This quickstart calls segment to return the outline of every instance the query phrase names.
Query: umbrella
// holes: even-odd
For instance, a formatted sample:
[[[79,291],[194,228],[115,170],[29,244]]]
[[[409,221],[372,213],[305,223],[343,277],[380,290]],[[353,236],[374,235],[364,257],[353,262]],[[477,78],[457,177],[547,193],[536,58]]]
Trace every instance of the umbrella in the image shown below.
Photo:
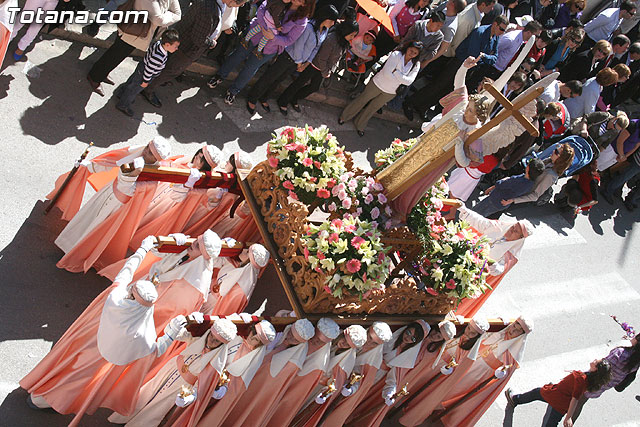
[[[387,29],[392,33],[394,33],[394,29],[389,16],[386,11],[385,8],[373,0],[357,0],[358,5],[364,9],[371,17],[379,22]]]

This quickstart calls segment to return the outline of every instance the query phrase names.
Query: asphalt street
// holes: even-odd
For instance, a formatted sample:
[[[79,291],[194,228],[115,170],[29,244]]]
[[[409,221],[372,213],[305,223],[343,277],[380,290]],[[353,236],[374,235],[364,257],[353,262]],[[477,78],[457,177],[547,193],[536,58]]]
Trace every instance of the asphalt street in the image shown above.
[[[190,155],[204,142],[215,144],[229,154],[240,148],[250,153],[256,161],[263,160],[270,131],[283,125],[327,125],[354,156],[357,165],[372,163],[375,151],[388,145],[395,136],[403,139],[416,135],[416,131],[377,119],[371,121],[364,138],[358,136],[351,124],[337,125],[338,108],[303,102],[303,113],[292,112],[286,119],[276,111],[248,116],[242,95],[231,108],[222,102],[224,87],[209,91],[201,76],[189,76],[182,82],[158,90],[164,106],[157,110],[140,97],[133,107],[136,115],[131,119],[116,110],[112,94],[114,86],[103,85],[107,97],[92,94],[84,77],[101,52],[82,45],[44,37],[27,56],[27,61],[16,63],[8,57],[0,74],[0,153],[4,161],[0,237],[0,393],[0,426],[65,426],[73,417],[48,411],[34,411],[25,406],[26,393],[17,382],[32,369],[94,297],[110,283],[91,271],[86,274],[72,274],[54,267],[62,253],[52,242],[65,225],[55,210],[45,217],[43,198],[50,191],[57,176],[70,169],[89,141],[95,144],[90,156],[118,147],[145,143],[158,133],[170,139],[174,153]],[[640,212],[627,212],[620,201],[614,207],[603,201],[587,216],[580,216],[574,221],[550,207],[522,207],[510,213],[519,218],[527,217],[537,228],[528,240],[520,260],[481,310],[489,317],[512,318],[523,312],[535,320],[535,330],[529,339],[523,367],[512,377],[511,385],[518,393],[562,378],[571,369],[585,369],[593,358],[604,356],[621,341],[622,331],[608,316],[614,314],[640,329],[638,264],[640,245],[636,223],[640,218]],[[586,405],[576,426],[640,426],[640,382],[619,393],[612,390]],[[534,403],[508,411],[503,397],[498,398],[478,426],[540,426],[545,409],[543,403]],[[273,270],[262,277],[249,309],[268,298],[267,313],[273,313],[287,304]],[[118,84],[125,81],[137,63],[129,58],[109,76]],[[107,426],[108,411],[102,410],[83,419],[82,426]]]

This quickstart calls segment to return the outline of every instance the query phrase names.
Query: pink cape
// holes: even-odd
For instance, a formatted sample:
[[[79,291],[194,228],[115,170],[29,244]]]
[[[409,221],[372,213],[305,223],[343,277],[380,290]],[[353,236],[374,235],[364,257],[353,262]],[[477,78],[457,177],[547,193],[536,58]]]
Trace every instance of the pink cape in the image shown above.
[[[334,378],[335,382],[336,391],[326,400],[324,404],[318,405],[313,400],[310,404],[317,408],[303,425],[305,427],[314,427],[318,425],[322,419],[323,416],[333,401],[339,397],[343,397],[340,392],[347,381],[348,374],[337,364],[333,369],[330,378]],[[324,383],[326,386],[326,380]]]
[[[240,313],[244,311],[248,303],[247,297],[238,284],[234,284],[230,291],[216,302],[213,308],[212,314],[218,316],[227,316],[236,313]]]
[[[505,267],[503,273],[497,276],[487,276],[487,282],[491,288],[479,297],[474,299],[464,299],[456,309],[455,311],[456,315],[461,315],[465,317],[470,318],[475,315],[497,287],[505,276],[518,261],[509,251],[504,254],[505,262]]]
[[[224,396],[221,400],[212,399],[211,397],[217,386],[220,377],[217,371],[209,364],[201,373],[198,377],[197,390],[198,388],[198,396],[195,402],[189,406],[178,415],[175,420],[172,419],[166,424],[175,427],[196,426],[209,408],[213,410],[222,402],[232,402],[234,398],[238,398],[241,394],[230,395],[231,389],[236,382],[244,390],[244,381],[240,378],[230,377],[230,381],[227,385],[228,389]],[[244,341],[240,348],[234,356],[234,362],[251,351]],[[208,426],[213,424],[205,423]]]
[[[279,402],[290,385],[298,379],[297,374],[299,370],[298,366],[294,363],[288,362],[275,378],[271,376],[270,371],[271,360],[278,351],[275,349],[265,357],[262,365],[256,374],[247,390],[242,396],[226,418],[222,425],[225,426],[256,426],[260,425],[268,415],[270,409]]]
[[[375,377],[378,369],[370,365],[364,365],[362,371],[363,378],[357,391],[350,396],[346,398],[340,395],[337,399],[341,399],[328,415],[323,425],[328,427],[333,426],[340,426],[344,424],[349,416],[353,413],[355,409],[367,395],[374,383]]]
[[[156,358],[155,352],[124,366],[113,365],[102,358],[97,347],[97,334],[104,302],[113,288],[119,284],[115,283],[110,287],[103,291],[86,309],[35,368],[20,381],[20,386],[35,396],[42,396],[53,409],[62,414],[77,414],[70,425],[75,427],[85,413],[92,414],[101,406],[123,414],[130,414],[135,408],[138,396],[138,391],[143,384],[143,380]]]
[[[129,242],[153,195],[157,186],[157,182],[137,183],[134,196],[93,230],[64,256],[56,265],[71,272],[87,272],[94,264],[96,269],[100,269],[126,257]]]
[[[62,211],[62,219],[68,221],[72,219],[79,210],[81,206],[88,178],[93,175],[85,166],[80,166],[57,201],[55,206]],[[116,167],[116,162],[129,154],[129,147],[125,147],[107,152],[95,157],[91,162],[107,167]],[[58,177],[56,181],[54,189],[45,198],[50,201],[60,189],[64,181],[70,172],[68,172]]]
[[[405,407],[404,414],[398,421],[404,426],[417,426],[424,422],[425,420],[447,396],[449,392],[464,376],[471,367],[474,361],[466,357],[469,352],[458,348],[456,352],[456,360],[459,364],[449,376],[441,375],[428,387],[417,395],[415,395],[412,401]],[[450,361],[445,350],[445,352],[442,357],[447,363]]]

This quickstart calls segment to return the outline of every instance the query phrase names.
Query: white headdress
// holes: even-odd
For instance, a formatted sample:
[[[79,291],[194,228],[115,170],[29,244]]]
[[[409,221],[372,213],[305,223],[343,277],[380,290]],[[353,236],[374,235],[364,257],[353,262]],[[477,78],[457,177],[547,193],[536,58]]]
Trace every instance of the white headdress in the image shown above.
[[[170,144],[167,139],[159,135],[158,135],[149,143],[149,147],[157,161],[163,160],[169,157],[171,153],[171,148]]]
[[[475,317],[470,320],[468,326],[479,334],[482,334],[488,331],[489,327],[489,324],[486,318],[480,317]]]
[[[223,163],[223,156],[222,151],[215,146],[206,144],[202,149],[203,155],[206,161],[212,169]]]
[[[292,333],[300,342],[307,341],[313,337],[315,333],[315,329],[312,323],[307,319],[300,319],[296,321],[291,329]]]
[[[211,332],[216,338],[224,343],[227,343],[232,340],[237,336],[237,327],[231,320],[227,319],[215,319],[211,327]]]
[[[249,246],[249,259],[252,264],[259,268],[265,267],[269,261],[270,255],[269,251],[262,245],[257,243]]]
[[[439,330],[442,336],[445,341],[448,341],[454,338],[457,332],[456,327],[452,322],[446,320],[444,321],[443,321],[438,324]]]
[[[317,329],[325,336],[330,340],[332,340],[338,337],[340,333],[340,328],[338,324],[333,320],[329,318],[320,318],[317,323]]]
[[[366,343],[367,339],[367,332],[362,326],[358,325],[351,325],[344,330],[344,335],[346,339],[350,346],[358,349],[362,347]]]
[[[382,344],[390,341],[392,337],[392,332],[388,324],[384,322],[377,321],[372,324],[372,328],[374,333],[380,341],[378,343]]]
[[[238,151],[240,152],[236,152],[234,156],[235,160],[236,167],[239,169],[244,169],[249,170],[253,168],[253,163],[249,154],[243,151]]]
[[[215,258],[219,256],[222,246],[222,242],[218,235],[214,232],[210,230],[206,230],[198,239],[201,244],[202,245],[200,249],[204,257],[208,259]]]

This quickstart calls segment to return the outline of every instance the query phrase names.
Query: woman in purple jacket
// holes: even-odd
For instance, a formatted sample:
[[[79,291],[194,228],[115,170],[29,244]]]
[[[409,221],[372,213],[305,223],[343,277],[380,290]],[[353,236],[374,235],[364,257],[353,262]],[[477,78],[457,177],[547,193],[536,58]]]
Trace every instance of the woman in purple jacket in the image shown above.
[[[235,100],[236,95],[240,92],[251,79],[262,65],[268,62],[273,58],[283,52],[286,47],[294,43],[305,29],[308,19],[313,15],[315,0],[290,0],[290,5],[281,22],[281,29],[277,35],[268,30],[264,18],[266,7],[266,1],[259,7],[257,15],[250,24],[249,31],[258,24],[263,30],[257,34],[247,43],[241,37],[241,43],[227,59],[218,72],[208,83],[209,88],[215,88],[236,68],[246,59],[245,64],[228,90],[225,97],[225,103],[231,105]],[[263,37],[269,39],[262,52],[257,52],[257,47]]]

